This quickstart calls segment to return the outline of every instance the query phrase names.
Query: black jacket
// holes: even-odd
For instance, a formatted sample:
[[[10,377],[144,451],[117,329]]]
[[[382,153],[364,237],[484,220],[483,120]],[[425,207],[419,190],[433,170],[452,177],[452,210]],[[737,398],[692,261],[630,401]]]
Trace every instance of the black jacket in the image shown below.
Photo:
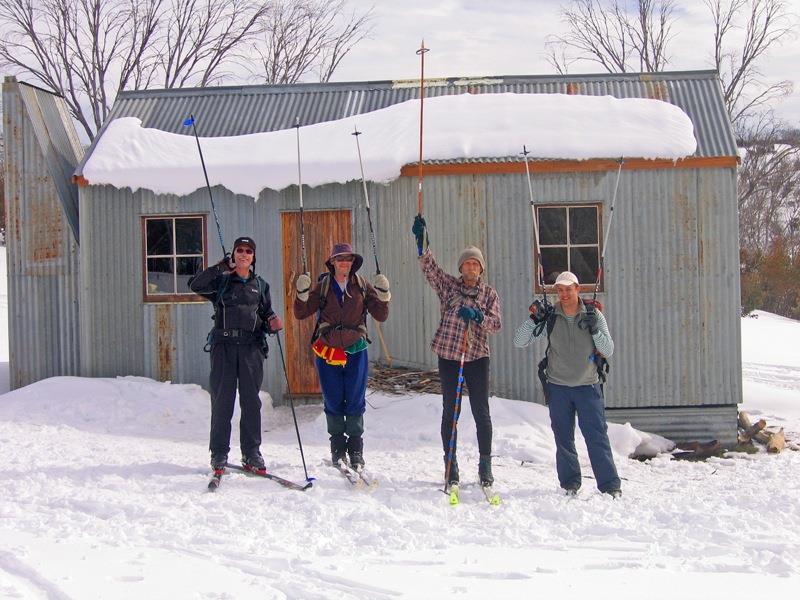
[[[275,314],[272,308],[269,284],[260,277],[251,272],[245,281],[234,272],[230,273],[218,265],[214,265],[195,276],[189,284],[190,289],[215,304],[215,328],[228,330],[233,329],[250,331],[256,333],[268,329],[268,321]]]

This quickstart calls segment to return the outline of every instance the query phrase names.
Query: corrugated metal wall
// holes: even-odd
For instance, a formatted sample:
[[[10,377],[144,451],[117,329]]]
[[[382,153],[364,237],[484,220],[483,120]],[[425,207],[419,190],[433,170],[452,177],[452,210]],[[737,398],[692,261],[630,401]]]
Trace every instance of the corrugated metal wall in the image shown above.
[[[74,212],[77,190],[63,174],[74,169],[80,159],[82,151],[62,99],[42,90],[18,83],[12,78],[6,78],[3,88],[6,184],[6,233],[8,272],[10,385],[14,389],[48,377],[60,375],[77,375],[79,371],[78,314],[78,245],[67,215]]]
[[[607,392],[608,407],[647,407],[729,405],[741,402],[738,257],[735,200],[735,174],[730,170],[676,170],[668,171],[623,171],[606,256],[605,292],[600,294],[616,345]],[[514,175],[473,176],[431,177],[425,179],[425,213],[429,227],[432,249],[446,271],[455,272],[458,254],[471,242],[483,248],[488,262],[486,280],[498,289],[503,307],[503,330],[492,341],[493,392],[499,395],[543,402],[534,369],[545,349],[545,339],[525,351],[513,347],[513,332],[525,317],[532,297],[533,250],[532,222],[525,176]],[[419,272],[410,226],[416,210],[415,180],[405,177],[388,188],[373,186],[374,203],[380,217],[379,241],[385,268],[395,290],[391,318],[384,328],[393,356],[410,363],[432,367],[435,363],[427,345],[439,321],[438,302]],[[607,220],[616,173],[597,173],[533,175],[533,191],[537,203],[573,203],[602,202]]]

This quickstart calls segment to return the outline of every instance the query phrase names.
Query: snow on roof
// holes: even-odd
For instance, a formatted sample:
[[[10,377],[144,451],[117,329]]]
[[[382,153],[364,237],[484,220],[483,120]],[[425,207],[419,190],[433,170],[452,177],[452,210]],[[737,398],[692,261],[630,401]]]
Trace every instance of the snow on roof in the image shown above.
[[[440,160],[518,157],[525,144],[532,158],[575,160],[626,157],[675,160],[692,155],[697,147],[691,120],[679,107],[659,100],[552,94],[519,94],[505,93],[432,97],[425,100],[424,160]],[[419,100],[412,100],[360,115],[299,128],[302,182],[309,187],[361,179],[355,138],[351,135],[357,126],[366,180],[387,183],[399,177],[402,166],[419,160]],[[82,172],[90,184],[149,189],[157,193],[189,194],[205,185],[196,143],[192,136],[142,128],[139,118],[117,118],[108,125]],[[262,189],[281,190],[298,182],[296,129],[246,135],[200,139],[211,185],[221,185],[233,192],[257,198]]]

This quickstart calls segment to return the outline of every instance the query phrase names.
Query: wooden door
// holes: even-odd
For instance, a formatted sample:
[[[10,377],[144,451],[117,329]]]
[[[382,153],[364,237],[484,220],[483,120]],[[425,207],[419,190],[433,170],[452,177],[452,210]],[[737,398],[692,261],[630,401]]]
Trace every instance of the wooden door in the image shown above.
[[[315,315],[301,321],[294,319],[292,307],[295,296],[295,280],[302,271],[302,263],[300,237],[300,212],[282,212],[283,267],[284,289],[287,295],[286,302],[285,336],[287,349],[287,370],[290,388],[289,394],[303,396],[321,393],[314,363],[314,355],[310,348],[310,341],[316,322]],[[319,274],[327,270],[324,264],[334,244],[345,242],[352,243],[352,216],[350,210],[317,210],[304,212],[305,241],[308,265],[313,286]]]

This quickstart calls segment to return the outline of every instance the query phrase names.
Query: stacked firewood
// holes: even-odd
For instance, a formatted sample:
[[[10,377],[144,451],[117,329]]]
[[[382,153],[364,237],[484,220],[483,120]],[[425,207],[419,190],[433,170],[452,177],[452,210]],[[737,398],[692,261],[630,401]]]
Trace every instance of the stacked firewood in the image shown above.
[[[400,394],[411,392],[441,394],[441,386],[438,371],[423,371],[402,367],[390,367],[380,363],[374,363],[371,369],[368,384],[371,389],[393,394]]]
[[[772,427],[768,426],[766,420],[761,419],[754,423],[749,415],[745,411],[740,411],[738,418],[738,426],[739,430],[738,439],[740,445],[751,444],[755,441],[763,445],[769,453],[779,453],[786,447],[787,442],[783,427]],[[794,443],[791,448],[796,450]]]

